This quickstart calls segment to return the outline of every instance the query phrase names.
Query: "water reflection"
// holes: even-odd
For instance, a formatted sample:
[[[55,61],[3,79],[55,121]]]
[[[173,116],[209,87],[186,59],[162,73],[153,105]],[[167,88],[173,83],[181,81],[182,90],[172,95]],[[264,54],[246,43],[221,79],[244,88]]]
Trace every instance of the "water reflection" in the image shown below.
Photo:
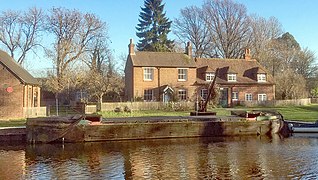
[[[318,137],[293,136],[288,138],[282,138],[277,136],[272,138],[262,137],[209,138],[173,139],[150,140],[144,141],[98,142],[93,143],[65,144],[52,144],[17,146],[3,146],[0,150],[0,179],[97,179],[247,179],[260,179],[285,178],[289,179],[298,178],[312,178],[317,176],[318,168]]]

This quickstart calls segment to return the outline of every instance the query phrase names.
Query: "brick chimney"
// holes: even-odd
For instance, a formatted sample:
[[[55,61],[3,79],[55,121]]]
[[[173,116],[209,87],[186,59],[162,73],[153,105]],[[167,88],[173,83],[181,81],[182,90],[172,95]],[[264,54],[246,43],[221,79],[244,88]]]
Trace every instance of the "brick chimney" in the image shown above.
[[[191,42],[187,42],[187,45],[185,51],[186,49],[186,53],[191,59],[192,57],[192,47]]]
[[[130,39],[130,44],[128,45],[129,49],[129,55],[135,55],[135,53],[134,49],[135,45],[133,43],[133,39]]]
[[[244,58],[246,60],[251,60],[251,58],[250,49],[248,48],[245,49]]]

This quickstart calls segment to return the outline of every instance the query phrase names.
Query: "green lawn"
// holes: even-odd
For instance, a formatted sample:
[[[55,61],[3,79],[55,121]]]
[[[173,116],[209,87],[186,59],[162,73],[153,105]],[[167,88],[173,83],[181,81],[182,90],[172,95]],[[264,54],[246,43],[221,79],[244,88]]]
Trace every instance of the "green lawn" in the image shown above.
[[[26,120],[27,119],[19,119],[17,120],[6,120],[8,121],[4,120],[0,120],[0,127],[14,127],[21,126],[25,126]]]
[[[235,110],[258,110],[267,109],[275,110],[281,113],[284,117],[284,119],[288,120],[309,121],[313,122],[318,120],[318,104],[314,104],[306,106],[292,106],[286,107],[264,108],[241,108],[243,107],[237,108],[215,108],[208,110],[217,112],[217,116],[225,116],[230,115],[230,111]],[[152,116],[189,116],[190,111],[174,111],[152,110],[148,110],[146,111],[134,111],[130,113],[124,112],[118,112],[120,113],[112,112],[103,112],[101,113],[104,118],[123,117],[129,117]],[[0,127],[23,126],[25,125],[26,119],[19,119],[15,120],[4,121],[0,120]]]
[[[256,108],[245,108],[239,107],[241,108],[215,108],[208,110],[217,112],[218,117],[219,116],[225,116],[230,115],[230,111],[235,110],[260,110],[264,109],[269,110],[275,110],[281,113],[284,117],[284,119],[288,120],[309,121],[314,121],[318,120],[318,104],[311,104],[313,105],[303,106],[294,106],[282,107],[264,108],[260,107]],[[189,116],[189,111],[173,111],[153,110],[149,110],[145,111],[134,111],[130,113],[122,112],[117,113],[115,112],[103,112],[100,114],[102,114],[104,118],[122,117],[155,116]]]

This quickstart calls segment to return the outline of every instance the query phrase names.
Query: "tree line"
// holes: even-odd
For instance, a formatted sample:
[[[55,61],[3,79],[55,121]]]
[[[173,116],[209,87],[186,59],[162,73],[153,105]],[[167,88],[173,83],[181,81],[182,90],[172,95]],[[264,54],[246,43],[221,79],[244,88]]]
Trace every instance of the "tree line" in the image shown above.
[[[56,104],[59,104],[58,100],[63,96],[62,100],[70,102],[70,92],[83,91],[87,92],[89,99],[95,101],[102,101],[103,96],[108,95],[110,100],[120,100],[120,94],[124,86],[123,81],[122,73],[116,69],[114,59],[109,47],[109,41],[107,25],[99,17],[92,13],[84,13],[77,10],[62,8],[52,8],[46,13],[41,9],[34,7],[24,11],[19,11],[9,10],[1,12],[0,17],[0,39],[1,47],[11,55],[19,64],[23,64],[28,53],[32,51],[36,54],[40,47],[45,52],[45,56],[51,60],[53,65],[52,70],[47,72],[47,77],[43,79],[43,89],[51,92],[55,94]],[[47,42],[46,46],[43,45],[44,38]]]
[[[177,52],[183,50],[182,46],[187,42],[191,42],[193,46],[193,56],[211,58],[241,58],[245,48],[251,48],[252,57],[261,63],[276,80],[276,99],[291,99],[307,97],[311,91],[312,96],[318,96],[317,71],[316,58],[314,53],[308,48],[302,48],[291,34],[283,31],[281,23],[274,17],[266,18],[253,14],[249,15],[246,6],[231,0],[205,0],[201,6],[191,6],[181,9],[179,17],[171,21],[166,16],[162,0],[145,0],[139,16],[139,22],[136,27],[136,35],[140,38],[136,48],[140,51],[160,51]],[[44,81],[44,88],[54,93],[57,101],[60,95],[79,90],[87,92],[90,100],[102,102],[105,95],[110,100],[120,101],[124,86],[123,79],[123,73],[116,68],[115,59],[110,49],[107,23],[102,21],[97,15],[64,8],[52,8],[46,13],[41,9],[33,7],[25,11],[18,11],[8,10],[0,13],[0,40],[1,48],[8,52],[18,63],[23,64],[28,53],[32,52],[36,54],[39,48],[44,50],[46,57],[52,61],[53,70],[47,72],[47,77]],[[177,39],[171,40],[167,37],[171,31]],[[120,59],[126,59],[125,54]],[[45,40],[47,44],[43,45]]]
[[[248,14],[246,6],[231,0],[205,0],[201,6],[192,6],[181,9],[179,17],[172,22],[164,18],[165,14],[163,10],[162,0],[145,0],[145,6],[139,16],[139,23],[137,27],[137,36],[141,39],[138,45],[139,50],[152,51],[179,51],[181,45],[185,45],[186,42],[191,42],[193,46],[193,50],[194,58],[226,58],[233,59],[242,58],[246,47],[251,50],[252,58],[255,59],[263,65],[275,79],[276,85],[276,99],[295,99],[318,95],[317,72],[317,67],[315,54],[307,48],[302,48],[290,33],[284,32],[281,24],[276,17],[271,17],[267,19],[256,14]],[[162,35],[163,31],[169,33],[171,24],[173,34],[178,38],[173,41],[167,39],[167,35]],[[159,39],[163,47],[172,47],[175,49],[167,48],[148,48],[151,47],[157,47],[155,38]]]

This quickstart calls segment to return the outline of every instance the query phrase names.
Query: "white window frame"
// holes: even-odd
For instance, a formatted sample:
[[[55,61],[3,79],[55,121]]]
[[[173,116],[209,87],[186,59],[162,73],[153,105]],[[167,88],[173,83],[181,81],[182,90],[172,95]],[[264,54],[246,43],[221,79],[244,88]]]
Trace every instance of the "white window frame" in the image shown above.
[[[178,72],[178,81],[187,81],[188,75],[188,68],[177,68]]]
[[[154,94],[153,89],[145,89],[144,92],[144,101],[152,101],[153,99],[153,92]]]
[[[237,80],[237,74],[231,73],[232,74],[227,74],[228,83],[229,82],[236,82]]]
[[[253,99],[252,94],[250,93],[246,93],[245,96],[245,101],[252,101]]]
[[[178,92],[178,96],[180,101],[184,101],[187,100],[187,90],[185,89],[179,89]]]
[[[206,81],[212,81],[214,79],[215,75],[215,73],[208,72],[204,75],[206,75],[205,78]]]
[[[257,73],[257,78],[258,82],[266,82],[266,74],[264,73],[259,73],[258,75]]]
[[[208,89],[201,89],[200,92],[200,97],[204,99],[206,99],[206,98],[208,95]]]
[[[232,100],[234,101],[238,101],[238,92],[232,92]]]
[[[154,68],[152,67],[144,67],[143,70],[143,77],[144,81],[153,81],[154,75]]]
[[[265,94],[258,94],[258,101],[267,101],[267,95]]]

